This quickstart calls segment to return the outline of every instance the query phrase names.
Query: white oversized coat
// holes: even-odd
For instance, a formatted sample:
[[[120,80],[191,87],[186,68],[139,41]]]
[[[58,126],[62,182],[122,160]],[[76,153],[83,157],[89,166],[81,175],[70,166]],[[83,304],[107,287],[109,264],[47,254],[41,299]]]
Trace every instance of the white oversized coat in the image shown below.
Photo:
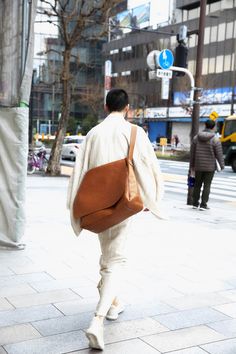
[[[130,140],[131,124],[125,120],[122,113],[118,112],[114,112],[109,115],[99,124],[89,131],[84,142],[80,146],[72,175],[70,179],[68,190],[67,206],[70,210],[71,222],[75,234],[79,235],[81,231],[80,220],[75,220],[73,216],[73,202],[79,186],[86,172],[92,168],[126,157],[128,150],[128,145]],[[138,126],[133,158],[136,176],[140,189],[140,193],[145,207],[149,209],[153,214],[160,218],[165,218],[162,214],[160,208],[160,204],[163,194],[163,182],[159,164],[150,142],[146,134],[142,128]],[[103,188],[104,186],[98,186],[96,188]]]

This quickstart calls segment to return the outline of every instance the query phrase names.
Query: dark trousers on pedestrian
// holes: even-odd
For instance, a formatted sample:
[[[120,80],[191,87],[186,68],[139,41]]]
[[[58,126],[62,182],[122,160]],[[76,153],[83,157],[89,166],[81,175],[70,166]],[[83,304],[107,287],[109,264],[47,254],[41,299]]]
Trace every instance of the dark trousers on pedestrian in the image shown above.
[[[207,203],[209,199],[210,190],[211,184],[214,174],[215,171],[208,172],[204,171],[195,171],[195,181],[193,193],[193,205],[198,207],[199,203],[200,196],[202,185],[203,187],[201,198],[201,202],[200,207],[207,207]]]

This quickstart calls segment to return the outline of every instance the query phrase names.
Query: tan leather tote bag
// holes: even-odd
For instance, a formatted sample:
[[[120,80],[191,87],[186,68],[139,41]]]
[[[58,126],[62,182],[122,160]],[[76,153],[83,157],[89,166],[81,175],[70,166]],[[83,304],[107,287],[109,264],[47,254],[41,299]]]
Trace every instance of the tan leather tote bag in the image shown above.
[[[73,212],[75,220],[80,218],[81,227],[96,233],[100,233],[139,212],[143,209],[143,203],[140,196],[133,165],[133,153],[137,131],[137,126],[132,124],[129,150],[126,158],[109,163],[93,168],[86,173],[77,192],[73,205]]]

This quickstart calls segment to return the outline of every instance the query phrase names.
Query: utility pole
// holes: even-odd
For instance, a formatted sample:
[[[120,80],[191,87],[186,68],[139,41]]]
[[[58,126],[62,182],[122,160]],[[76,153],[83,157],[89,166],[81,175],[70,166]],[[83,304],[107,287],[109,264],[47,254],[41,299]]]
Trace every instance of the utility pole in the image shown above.
[[[232,75],[232,89],[231,106],[231,115],[233,115],[235,113],[234,108],[234,101],[236,96],[235,91],[235,87],[236,71],[236,36],[234,39],[233,53],[234,63],[234,67],[231,69],[233,70]],[[236,25],[234,21],[234,28],[233,26],[234,32],[232,33],[235,33]]]
[[[202,65],[203,59],[204,39],[205,21],[207,0],[200,0],[200,16],[199,20],[198,41],[196,59],[196,64],[195,83],[196,87],[194,93],[194,100],[192,116],[192,124],[191,129],[190,136],[191,142],[193,138],[198,132],[199,130],[199,126],[200,104],[200,98],[201,94],[200,89],[202,86]]]

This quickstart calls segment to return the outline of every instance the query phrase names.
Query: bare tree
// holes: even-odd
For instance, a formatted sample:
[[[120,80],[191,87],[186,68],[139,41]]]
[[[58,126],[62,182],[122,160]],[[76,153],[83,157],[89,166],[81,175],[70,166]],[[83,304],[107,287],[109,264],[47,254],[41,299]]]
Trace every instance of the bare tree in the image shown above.
[[[67,124],[69,119],[71,104],[71,83],[73,76],[72,76],[70,64],[72,55],[72,51],[78,44],[82,40],[97,40],[106,34],[107,30],[108,17],[112,8],[119,3],[119,0],[39,0],[44,5],[48,7],[45,9],[41,8],[41,13],[46,14],[49,18],[48,22],[52,23],[58,27],[62,43],[64,49],[62,54],[63,56],[61,76],[62,90],[62,109],[57,132],[57,135],[53,145],[47,171],[47,173],[53,176],[60,175],[61,171],[60,164],[60,159],[63,141],[66,131]],[[95,21],[99,18],[99,23]]]

